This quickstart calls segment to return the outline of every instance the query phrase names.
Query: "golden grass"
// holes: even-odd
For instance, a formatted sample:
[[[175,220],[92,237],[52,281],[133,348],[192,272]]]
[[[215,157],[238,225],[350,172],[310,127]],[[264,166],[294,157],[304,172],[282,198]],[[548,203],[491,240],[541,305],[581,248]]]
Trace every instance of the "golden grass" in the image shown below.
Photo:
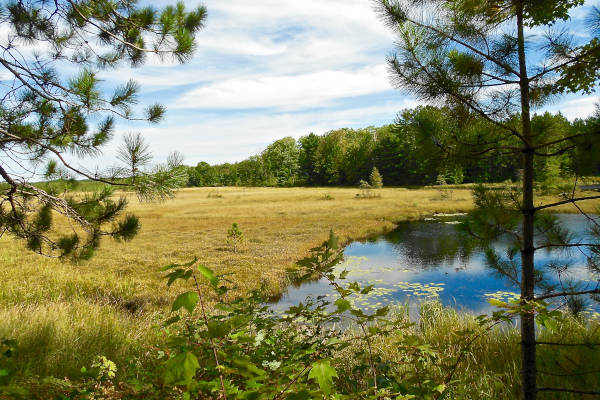
[[[383,189],[381,198],[355,200],[356,189],[258,189],[226,188],[217,190],[222,198],[207,197],[214,189],[183,189],[174,200],[163,203],[140,204],[132,198],[129,210],[141,218],[142,232],[131,242],[121,243],[105,240],[97,255],[90,261],[75,265],[30,254],[21,244],[6,238],[0,241],[0,278],[5,283],[0,292],[2,304],[16,304],[87,299],[96,303],[111,303],[136,299],[152,306],[165,304],[173,297],[166,289],[158,268],[172,262],[186,261],[196,256],[206,265],[222,273],[235,273],[235,279],[242,291],[265,286],[275,293],[281,290],[285,282],[285,270],[307,254],[309,249],[327,238],[328,230],[332,229],[345,241],[368,236],[392,229],[396,220],[417,219],[434,212],[467,211],[471,206],[470,193],[466,190],[456,191],[452,200],[435,200],[440,195],[434,190]],[[243,251],[233,252],[226,244],[227,230],[237,221],[246,239]],[[335,200],[321,200],[326,193]]]
[[[142,231],[132,242],[122,243],[105,240],[99,252],[91,261],[75,264],[45,258],[28,252],[21,243],[4,236],[0,242],[0,337],[9,337],[35,345],[30,327],[54,326],[54,335],[65,336],[58,342],[39,340],[39,346],[44,346],[46,358],[39,354],[40,361],[31,367],[34,373],[60,375],[84,365],[96,355],[109,353],[123,361],[126,357],[124,348],[137,341],[140,346],[158,339],[156,312],[166,309],[179,289],[167,290],[160,267],[173,262],[186,262],[197,256],[202,263],[220,273],[231,273],[238,293],[262,287],[274,295],[280,293],[286,286],[286,270],[326,238],[331,228],[345,242],[391,230],[397,221],[421,218],[436,212],[454,212],[467,211],[473,207],[470,189],[454,188],[450,198],[431,188],[416,189],[386,188],[380,190],[381,198],[355,199],[358,189],[344,188],[220,188],[216,197],[214,188],[183,189],[174,200],[163,203],[140,204],[132,196],[129,210],[139,216],[142,224]],[[238,223],[246,240],[242,251],[234,252],[226,243],[227,231],[234,221]],[[59,351],[72,353],[72,361],[50,362]],[[113,329],[114,339],[93,339],[99,330]],[[69,326],[88,327],[79,330],[80,340],[73,339]]]

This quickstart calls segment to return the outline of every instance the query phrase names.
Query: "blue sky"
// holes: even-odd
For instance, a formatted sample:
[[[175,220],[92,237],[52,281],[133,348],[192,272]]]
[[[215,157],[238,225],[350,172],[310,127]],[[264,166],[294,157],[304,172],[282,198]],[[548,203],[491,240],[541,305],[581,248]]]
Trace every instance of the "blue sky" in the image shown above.
[[[160,65],[152,63],[134,71],[122,71],[123,77],[131,75],[142,84],[143,100],[149,102],[158,99],[168,107],[167,119],[159,125],[150,127],[124,123],[119,125],[120,129],[141,131],[147,136],[158,159],[163,159],[170,150],[180,150],[186,157],[186,163],[238,161],[259,152],[271,142],[285,136],[299,137],[312,132],[320,134],[332,129],[343,127],[361,127],[390,123],[401,109],[419,105],[412,97],[391,87],[385,65],[385,58],[393,49],[393,35],[377,18],[369,0],[301,0],[205,0],[208,16],[205,29],[198,35],[198,49],[193,59],[185,65]],[[571,96],[546,108],[552,111],[560,111],[569,118],[584,117],[593,112],[596,96]],[[575,17],[582,18],[586,10],[574,12]],[[186,1],[192,7],[198,3]],[[158,6],[169,2],[154,3]]]
[[[159,101],[167,107],[166,119],[157,126],[124,121],[118,121],[116,136],[100,159],[81,161],[88,167],[112,163],[121,134],[141,131],[148,140],[158,162],[164,160],[170,151],[177,150],[184,154],[186,164],[193,165],[200,161],[214,163],[239,161],[259,152],[274,140],[287,136],[299,137],[312,132],[319,134],[341,127],[361,127],[390,123],[401,109],[421,104],[412,97],[391,87],[384,60],[393,48],[394,36],[376,17],[370,0],[204,0],[208,15],[205,28],[197,36],[198,47],[193,59],[186,64],[164,63],[151,59],[141,68],[131,69],[126,67],[101,74],[109,87],[133,78],[141,84],[140,104],[145,105]],[[560,111],[569,118],[584,117],[593,112],[597,96],[571,96],[546,107],[551,111]],[[586,13],[583,9],[575,12],[577,27]],[[174,1],[152,1],[157,8]],[[199,5],[197,1],[184,1],[190,8]]]
[[[123,123],[118,128],[144,132],[159,160],[172,149],[185,153],[186,163],[238,161],[259,152],[271,142],[285,136],[299,137],[311,132],[320,133],[339,127],[359,127],[389,123],[400,109],[419,104],[391,88],[386,72],[385,57],[393,48],[393,36],[377,19],[368,0],[285,0],[281,1],[207,0],[208,17],[205,29],[198,34],[198,48],[193,59],[185,65],[160,65],[153,62],[139,69],[119,71],[122,79],[131,76],[142,84],[142,101],[148,102],[158,99],[169,109],[166,120],[157,127]],[[190,6],[198,3],[186,2]]]

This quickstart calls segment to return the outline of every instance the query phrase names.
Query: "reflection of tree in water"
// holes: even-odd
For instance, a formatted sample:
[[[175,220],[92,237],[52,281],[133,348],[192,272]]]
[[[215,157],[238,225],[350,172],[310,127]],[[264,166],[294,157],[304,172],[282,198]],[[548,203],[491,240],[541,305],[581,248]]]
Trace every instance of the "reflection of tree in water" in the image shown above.
[[[397,229],[385,236],[386,241],[392,244],[395,251],[411,265],[426,269],[440,267],[444,264],[453,263],[455,260],[463,264],[467,264],[476,247],[472,240],[469,240],[457,230],[455,225],[436,222],[419,222],[415,223],[405,222],[398,225]]]

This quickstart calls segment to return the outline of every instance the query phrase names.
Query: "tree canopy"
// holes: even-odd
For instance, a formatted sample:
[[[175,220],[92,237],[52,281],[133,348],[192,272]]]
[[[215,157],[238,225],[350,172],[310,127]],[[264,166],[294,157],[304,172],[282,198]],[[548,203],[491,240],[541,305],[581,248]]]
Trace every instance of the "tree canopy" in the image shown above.
[[[407,186],[432,185],[441,180],[451,184],[470,183],[495,183],[518,180],[522,169],[520,155],[509,152],[489,152],[475,156],[465,156],[464,149],[454,141],[458,135],[471,137],[497,135],[498,127],[481,116],[471,115],[467,123],[449,107],[421,106],[399,112],[394,124],[356,129],[345,128],[333,130],[320,135],[311,133],[296,140],[290,137],[275,141],[262,152],[241,162],[210,165],[204,161],[187,169],[189,177],[187,186],[357,186],[361,180],[368,180],[371,169],[375,166],[384,177],[386,186]],[[566,182],[574,176],[600,176],[600,165],[593,149],[598,145],[592,140],[585,146],[580,146],[577,150],[565,152],[552,158],[537,157],[535,167],[535,187],[548,194],[564,186],[559,183]],[[545,112],[532,116],[532,130],[538,134],[557,140],[577,135],[583,138],[595,129],[597,116],[570,121],[562,115]],[[520,116],[516,114],[509,118],[514,123],[520,122]],[[339,155],[332,159],[329,150]]]

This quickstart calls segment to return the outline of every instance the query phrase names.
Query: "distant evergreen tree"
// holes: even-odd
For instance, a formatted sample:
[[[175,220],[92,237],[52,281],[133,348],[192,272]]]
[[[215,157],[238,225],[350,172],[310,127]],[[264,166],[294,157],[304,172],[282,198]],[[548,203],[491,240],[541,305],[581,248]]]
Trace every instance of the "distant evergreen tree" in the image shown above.
[[[373,167],[373,168],[370,175],[369,180],[371,186],[376,189],[379,189],[383,187],[383,178],[376,167]]]

